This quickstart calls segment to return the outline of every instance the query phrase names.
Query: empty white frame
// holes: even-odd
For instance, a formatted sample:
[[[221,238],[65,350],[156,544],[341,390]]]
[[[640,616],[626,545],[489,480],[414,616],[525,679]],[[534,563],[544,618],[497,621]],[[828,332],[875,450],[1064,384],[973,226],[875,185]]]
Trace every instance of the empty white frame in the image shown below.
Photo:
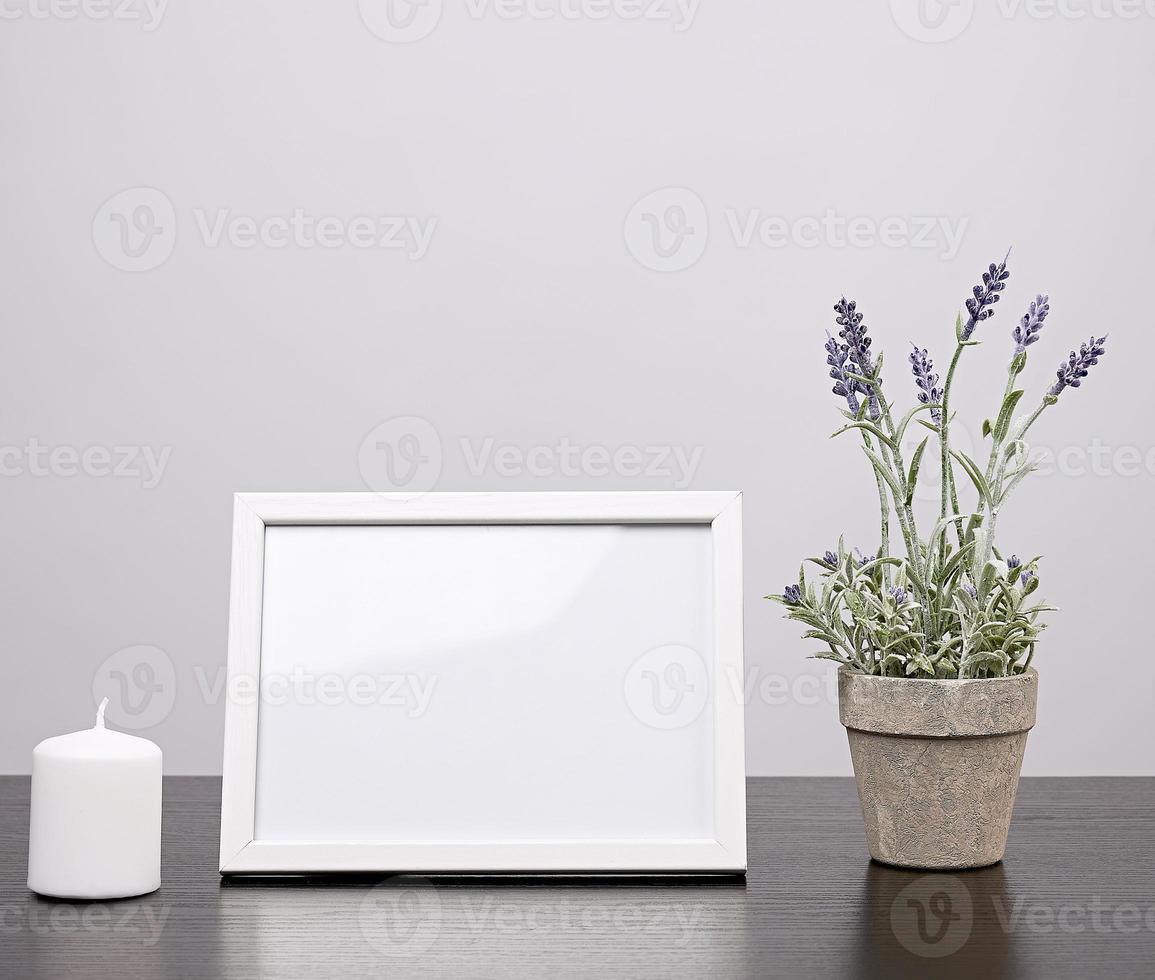
[[[225,875],[356,871],[435,873],[598,873],[743,872],[746,865],[742,674],[741,498],[736,492],[238,494],[235,500],[220,865]]]

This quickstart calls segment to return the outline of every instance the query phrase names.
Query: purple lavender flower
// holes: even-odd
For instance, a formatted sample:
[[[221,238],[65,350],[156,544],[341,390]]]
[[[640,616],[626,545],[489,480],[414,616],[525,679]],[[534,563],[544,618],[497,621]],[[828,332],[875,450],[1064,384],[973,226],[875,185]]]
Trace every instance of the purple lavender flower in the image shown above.
[[[894,600],[897,605],[902,605],[907,601],[908,593],[902,587],[896,586],[892,586],[888,591],[888,592]]]
[[[933,362],[928,356],[927,349],[919,349],[916,345],[912,345],[913,349],[909,357],[918,389],[918,401],[923,404],[941,402],[942,392],[937,386],[939,378],[933,371]],[[930,412],[932,420],[938,425],[941,421],[941,411],[937,408],[932,408]]]
[[[1017,555],[1012,555],[1007,560],[1008,570],[1013,571],[1021,566],[1022,562]]]
[[[963,585],[963,589],[972,600],[978,600],[978,590],[974,585],[967,583]]]
[[[1092,336],[1087,342],[1081,345],[1078,352],[1072,351],[1067,360],[1062,363],[1056,373],[1058,380],[1048,392],[1053,397],[1057,397],[1066,387],[1077,388],[1081,386],[1081,379],[1087,376],[1090,367],[1098,363],[1098,359],[1105,353],[1105,344],[1106,336],[1097,339]]]
[[[859,567],[864,568],[874,560],[874,556],[864,556],[861,552],[859,548],[855,547],[852,553]]]
[[[801,603],[801,591],[799,585],[789,585],[784,588],[783,597],[786,603],[793,605],[797,605]]]
[[[969,316],[962,333],[962,340],[969,340],[978,324],[993,315],[994,311],[993,307],[1000,299],[999,293],[1003,290],[1010,274],[1006,267],[1009,251],[1000,264],[991,264],[987,272],[982,274],[982,285],[973,286],[973,298],[966,299],[966,306]]]
[[[1022,586],[1026,587],[1032,579],[1036,577],[1033,571],[1028,570],[1021,573],[1020,580]]]
[[[874,364],[870,353],[871,339],[862,323],[863,314],[856,312],[856,302],[842,297],[833,309],[837,312],[836,322],[841,328],[839,335],[845,343],[850,361],[859,376],[872,379],[874,375]],[[869,417],[876,422],[881,415],[877,395],[872,387],[856,381],[858,390],[869,397]]]
[[[1016,343],[1016,354],[1024,352],[1027,347],[1038,340],[1044,321],[1049,313],[1049,296],[1040,293],[1029,306],[1027,313],[1022,318],[1020,324],[1014,328],[1012,336]]]
[[[848,346],[840,343],[828,333],[825,348],[828,355],[825,362],[830,366],[829,376],[836,381],[832,389],[835,394],[846,398],[851,413],[857,415],[859,408],[857,393],[861,387],[860,383],[849,377],[849,373],[846,364],[848,356]]]
[[[828,550],[824,553],[823,562],[831,568],[836,568],[839,562],[837,554],[830,550]]]

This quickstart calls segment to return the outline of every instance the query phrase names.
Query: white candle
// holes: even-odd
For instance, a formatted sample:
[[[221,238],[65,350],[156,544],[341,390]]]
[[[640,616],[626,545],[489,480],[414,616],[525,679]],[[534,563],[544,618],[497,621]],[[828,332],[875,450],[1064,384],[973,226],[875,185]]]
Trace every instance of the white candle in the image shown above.
[[[29,889],[47,896],[80,899],[110,899],[145,894],[160,887],[162,752],[154,742],[107,729],[103,720],[108,698],[102,700],[93,729],[45,739],[33,750],[28,875]]]

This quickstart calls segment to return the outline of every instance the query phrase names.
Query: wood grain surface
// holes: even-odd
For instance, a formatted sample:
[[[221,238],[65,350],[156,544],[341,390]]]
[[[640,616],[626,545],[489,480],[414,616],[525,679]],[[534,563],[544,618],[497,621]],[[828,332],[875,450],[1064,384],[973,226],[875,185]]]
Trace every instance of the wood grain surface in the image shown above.
[[[1155,977],[1155,779],[1024,779],[1005,862],[995,868],[952,875],[925,875],[873,865],[866,856],[857,796],[851,779],[750,779],[748,785],[750,871],[746,879],[633,881],[578,880],[364,879],[223,882],[217,873],[220,779],[171,777],[165,779],[163,886],[150,897],[111,903],[56,902],[33,895],[26,888],[28,777],[0,777],[0,978],[392,977],[641,977],[982,977]]]

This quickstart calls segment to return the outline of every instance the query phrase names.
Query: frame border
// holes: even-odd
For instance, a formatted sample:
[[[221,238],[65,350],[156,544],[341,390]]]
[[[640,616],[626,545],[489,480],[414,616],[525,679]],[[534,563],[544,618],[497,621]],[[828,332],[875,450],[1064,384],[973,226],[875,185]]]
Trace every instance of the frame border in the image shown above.
[[[270,525],[505,524],[703,524],[711,526],[714,594],[714,783],[716,839],[623,840],[275,841],[254,840],[259,698],[245,704],[226,698],[221,817],[220,868],[221,875],[322,874],[330,872],[532,874],[744,873],[747,868],[743,699],[732,687],[743,671],[743,624],[741,492],[736,491],[567,492],[307,493],[236,493],[234,499],[227,676],[260,676],[265,528]]]

